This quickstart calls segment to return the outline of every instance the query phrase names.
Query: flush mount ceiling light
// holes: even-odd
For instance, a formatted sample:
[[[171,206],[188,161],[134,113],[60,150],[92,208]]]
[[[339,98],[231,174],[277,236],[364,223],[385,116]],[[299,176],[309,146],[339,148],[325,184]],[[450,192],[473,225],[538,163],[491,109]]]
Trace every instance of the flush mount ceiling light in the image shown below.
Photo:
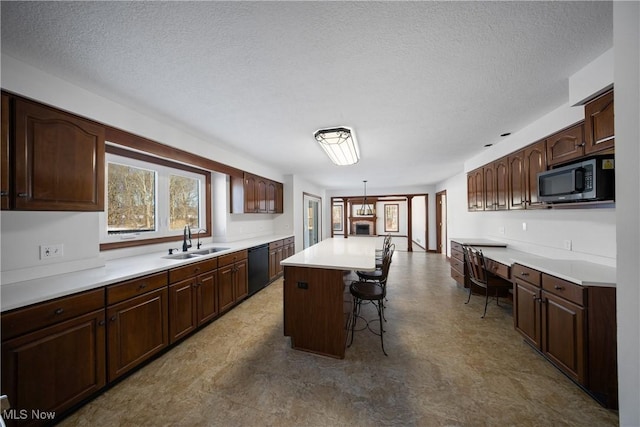
[[[334,164],[339,165],[351,165],[357,163],[359,159],[359,150],[355,135],[352,129],[345,127],[335,127],[337,128],[323,129],[318,130],[314,133],[314,137]]]

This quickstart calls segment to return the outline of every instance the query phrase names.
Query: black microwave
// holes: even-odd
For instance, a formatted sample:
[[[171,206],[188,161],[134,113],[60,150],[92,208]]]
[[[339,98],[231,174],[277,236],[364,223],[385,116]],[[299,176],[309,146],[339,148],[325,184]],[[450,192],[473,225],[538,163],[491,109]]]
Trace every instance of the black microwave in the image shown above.
[[[538,183],[538,197],[541,202],[556,203],[586,201],[615,200],[615,172],[613,155],[608,156],[598,156],[575,163],[538,173],[537,177]]]

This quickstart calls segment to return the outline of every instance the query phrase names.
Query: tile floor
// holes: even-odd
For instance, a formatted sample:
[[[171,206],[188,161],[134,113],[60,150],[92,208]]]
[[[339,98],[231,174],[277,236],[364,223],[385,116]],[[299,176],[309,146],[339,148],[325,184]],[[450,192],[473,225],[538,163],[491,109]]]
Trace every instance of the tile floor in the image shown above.
[[[395,252],[389,278],[385,344],[389,357],[382,354],[378,337],[365,330],[356,333],[354,345],[348,349],[343,361],[292,350],[283,334],[282,280],[278,280],[205,328],[102,394],[64,420],[62,426],[379,426],[611,426],[619,424],[617,412],[604,409],[528,346],[513,329],[510,304],[499,307],[491,303],[486,319],[481,319],[483,298],[476,296],[465,306],[466,294],[450,277],[448,262],[438,254]]]

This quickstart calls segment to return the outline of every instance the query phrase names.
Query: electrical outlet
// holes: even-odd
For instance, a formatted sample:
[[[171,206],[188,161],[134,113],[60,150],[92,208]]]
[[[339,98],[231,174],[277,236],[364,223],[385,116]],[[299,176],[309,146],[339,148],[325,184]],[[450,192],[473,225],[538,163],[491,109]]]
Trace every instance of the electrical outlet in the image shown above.
[[[40,245],[40,259],[45,259],[59,257],[63,257],[63,244],[52,244],[50,245]]]
[[[527,230],[527,224],[528,223],[524,222],[522,224],[522,230],[525,231]]]
[[[571,251],[572,249],[572,241],[570,240],[564,240],[564,249],[567,250]]]
[[[504,235],[505,233],[505,228],[504,226],[500,226],[498,231],[500,235]]]

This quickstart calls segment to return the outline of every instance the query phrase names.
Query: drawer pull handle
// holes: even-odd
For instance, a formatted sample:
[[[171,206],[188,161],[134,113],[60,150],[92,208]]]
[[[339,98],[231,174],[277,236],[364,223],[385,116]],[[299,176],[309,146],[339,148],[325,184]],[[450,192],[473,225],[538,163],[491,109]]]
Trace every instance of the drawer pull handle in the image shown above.
[[[8,191],[6,191],[2,190],[1,192],[0,190],[0,196],[4,197],[9,195]]]
[[[145,289],[147,285],[146,283],[141,283],[138,288],[140,290]]]
[[[63,308],[59,308],[54,311],[55,315],[60,315],[64,313],[64,309]]]
[[[24,198],[28,197],[28,193],[18,193],[18,197]]]
[[[559,285],[555,285],[554,288],[556,290],[564,290],[564,287]]]
[[[529,276],[529,273],[527,272],[521,272],[521,274],[520,272],[521,276]]]

